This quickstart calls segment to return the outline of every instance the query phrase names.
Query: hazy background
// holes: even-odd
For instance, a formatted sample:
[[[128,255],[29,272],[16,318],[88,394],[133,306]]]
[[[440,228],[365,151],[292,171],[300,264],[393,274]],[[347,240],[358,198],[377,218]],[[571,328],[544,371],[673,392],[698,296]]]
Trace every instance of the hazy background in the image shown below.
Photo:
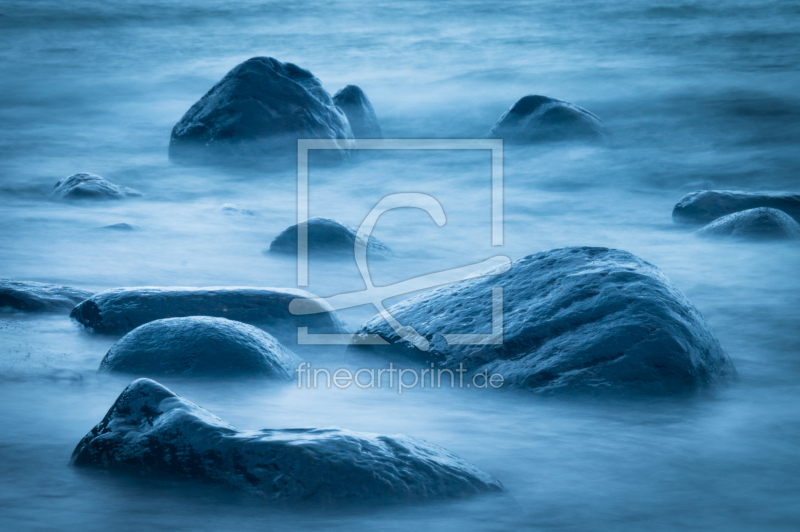
[[[140,285],[206,285],[295,286],[295,260],[263,254],[273,237],[295,221],[295,174],[291,170],[179,167],[166,159],[170,129],[186,110],[232,67],[252,56],[266,55],[310,69],[331,93],[350,83],[367,91],[387,138],[479,138],[521,95],[542,94],[579,104],[601,117],[614,135],[608,147],[544,146],[505,151],[505,247],[491,248],[488,153],[371,153],[340,167],[311,167],[311,216],[329,216],[356,226],[383,195],[396,192],[429,192],[443,204],[449,222],[440,229],[422,211],[407,209],[385,214],[374,234],[396,251],[397,259],[371,264],[376,285],[504,254],[513,258],[566,245],[599,245],[626,249],[661,267],[708,319],[740,372],[739,383],[694,400],[615,403],[548,401],[522,394],[434,391],[403,394],[372,390],[305,390],[257,382],[163,382],[181,395],[244,429],[327,426],[382,433],[407,433],[447,447],[502,480],[516,502],[470,500],[397,509],[309,513],[272,510],[242,495],[186,486],[138,483],[67,467],[74,446],[105,412],[130,379],[93,374],[115,337],[92,337],[64,316],[0,315],[0,526],[5,529],[139,530],[145,527],[192,530],[307,529],[596,530],[795,530],[800,520],[800,424],[796,415],[800,392],[800,250],[796,244],[737,244],[702,241],[671,222],[671,207],[684,193],[703,188],[798,191],[800,5],[790,2],[434,2],[58,2],[0,2],[0,277],[62,283],[91,290]],[[110,203],[57,203],[47,196],[57,180],[77,172],[91,172],[144,193],[144,199]],[[324,295],[363,287],[353,263],[311,264],[311,290]],[[374,313],[366,307],[345,314],[353,330]],[[142,232],[122,233],[98,229],[119,221],[139,225]],[[221,212],[225,202],[253,211],[252,215]],[[340,351],[307,355],[336,359]]]

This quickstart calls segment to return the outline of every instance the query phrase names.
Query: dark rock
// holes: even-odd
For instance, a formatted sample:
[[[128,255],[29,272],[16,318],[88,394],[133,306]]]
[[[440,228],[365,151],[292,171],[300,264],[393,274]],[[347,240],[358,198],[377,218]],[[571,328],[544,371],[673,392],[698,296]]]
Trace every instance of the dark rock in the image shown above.
[[[379,315],[361,327],[354,340],[367,333],[379,333],[391,346],[350,345],[349,351],[368,351],[384,358],[398,355],[419,363],[433,362],[446,369],[462,366],[472,375],[484,372],[503,375],[505,386],[549,393],[670,394],[697,389],[722,378],[735,375],[735,368],[702,315],[656,267],[625,251],[583,247],[559,249],[537,254],[515,261],[506,273],[470,279],[418,295],[387,309],[401,325],[412,327],[430,342],[430,349],[425,353],[398,336]],[[449,345],[441,335],[491,332],[492,287],[503,287],[503,333],[501,345]]]
[[[356,139],[377,139],[382,138],[382,132],[372,105],[366,95],[360,87],[353,85],[348,85],[336,93],[333,97],[334,104],[341,109],[347,117],[351,127],[353,135]]]
[[[296,142],[298,138],[325,139],[352,139],[353,135],[346,117],[335,105],[330,95],[324,90],[320,81],[309,72],[291,63],[284,63],[268,57],[255,57],[244,62],[234,68],[204,96],[190,108],[172,130],[169,151],[170,158],[187,158],[230,157],[289,156],[297,153]],[[339,155],[344,156],[353,143],[345,140],[340,143]]]
[[[357,236],[357,230],[331,219],[317,217],[302,223],[308,227],[308,249],[310,255],[318,254],[332,256],[353,257]],[[282,231],[271,243],[269,251],[275,253],[284,253],[297,255],[297,245],[298,223]],[[390,248],[376,238],[372,237],[368,240],[367,249],[369,255],[374,258],[384,258],[392,255]],[[357,239],[360,246],[365,244],[363,240]]]
[[[128,232],[139,231],[141,230],[139,226],[134,225],[126,223],[119,223],[115,224],[109,225],[103,227],[103,229],[107,229],[111,230]]]
[[[56,183],[53,191],[53,195],[61,199],[87,199],[104,200],[113,199],[117,200],[129,197],[136,197],[141,196],[141,193],[127,187],[116,185],[99,176],[88,173],[78,173],[61,180]]]
[[[14,281],[6,279],[0,279],[0,309],[5,308],[28,312],[51,312],[66,311],[72,308],[78,303],[92,296],[91,292],[65,286],[23,281]]]
[[[243,432],[150,379],[139,379],[127,387],[100,423],[85,436],[73,452],[70,465],[149,475],[167,475],[175,478],[224,483],[272,501],[306,502],[317,505],[355,503],[364,501],[385,502],[419,501],[505,491],[497,480],[443,448],[402,435],[391,436],[357,433],[334,428],[269,430]]]
[[[221,317],[257,326],[279,339],[285,345],[295,345],[297,341],[297,326],[304,326],[317,333],[344,333],[344,328],[336,313],[325,303],[308,302],[330,312],[295,317],[288,311],[289,304],[294,298],[309,299],[316,297],[303,290],[275,288],[174,288],[140,287],[114,289],[97,294],[74,308],[70,316],[94,332],[106,334],[124,334],[148,322],[166,318],[200,316]]]
[[[487,136],[491,138],[501,138],[508,144],[526,144],[547,141],[580,140],[602,140],[607,137],[606,128],[598,117],[586,110],[570,103],[538,95],[528,95],[519,100],[499,118]]]
[[[788,193],[753,193],[734,191],[703,190],[685,194],[674,207],[672,215],[674,221],[684,223],[705,224],[723,216],[746,210],[762,207],[767,207],[780,210],[792,216],[795,220],[800,221],[800,195]]]
[[[172,318],[153,321],[136,328],[118,341],[105,356],[99,368],[99,372],[117,372],[153,376],[208,376],[263,375],[283,380],[294,379],[300,359],[269,334],[253,326],[225,318],[199,317]]]
[[[698,236],[709,237],[722,237],[757,240],[789,240],[800,239],[800,224],[784,212],[773,208],[759,207],[761,208],[750,209],[721,217],[696,232]]]

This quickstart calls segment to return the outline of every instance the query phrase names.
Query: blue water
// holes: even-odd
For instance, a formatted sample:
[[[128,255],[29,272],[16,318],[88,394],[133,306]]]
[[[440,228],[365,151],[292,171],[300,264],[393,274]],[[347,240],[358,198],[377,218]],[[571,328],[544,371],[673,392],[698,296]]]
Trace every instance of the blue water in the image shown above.
[[[208,487],[142,482],[72,469],[66,464],[76,443],[104,414],[129,379],[93,373],[115,338],[89,336],[65,316],[0,314],[0,527],[4,530],[297,530],[301,529],[570,530],[796,530],[800,522],[800,424],[796,413],[800,395],[800,248],[796,245],[704,242],[671,222],[671,207],[684,193],[705,188],[800,190],[800,53],[800,7],[794,2],[689,2],[666,5],[644,2],[239,2],[0,2],[0,277],[63,283],[91,290],[140,285],[219,285],[296,286],[295,260],[263,254],[272,238],[295,221],[295,173],[291,170],[186,167],[168,162],[167,145],[171,128],[189,106],[236,64],[264,54],[310,69],[331,93],[352,82],[369,94],[387,138],[479,138],[517,98],[533,92],[573,102],[600,116],[613,134],[607,147],[565,145],[505,150],[505,246],[490,246],[489,157],[483,152],[374,153],[339,167],[311,167],[311,214],[357,225],[380,198],[394,192],[426,192],[441,201],[449,220],[441,229],[419,210],[396,210],[381,217],[375,235],[396,250],[397,259],[371,265],[376,285],[503,255],[513,258],[566,245],[600,245],[626,249],[659,266],[704,314],[740,372],[739,382],[696,399],[613,402],[549,400],[517,394],[468,391],[311,390],[254,383],[165,381],[174,391],[244,429],[323,426],[420,437],[450,449],[503,481],[513,499],[477,499],[399,508],[309,512],[270,508],[244,495]],[[84,170],[146,193],[142,200],[111,204],[60,204],[47,198],[55,181]],[[364,287],[353,263],[311,263],[309,289],[323,296]],[[344,314],[353,330],[375,312],[364,306]],[[122,221],[143,227],[137,234],[102,231],[97,228]],[[351,366],[339,348],[306,355]],[[226,202],[254,211],[253,217],[220,212]]]

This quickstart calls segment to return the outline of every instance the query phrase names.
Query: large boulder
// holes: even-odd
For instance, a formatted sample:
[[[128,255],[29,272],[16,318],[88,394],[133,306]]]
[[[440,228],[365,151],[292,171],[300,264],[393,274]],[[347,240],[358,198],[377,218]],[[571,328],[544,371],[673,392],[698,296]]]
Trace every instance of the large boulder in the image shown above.
[[[539,95],[528,95],[519,100],[501,116],[488,133],[488,138],[500,138],[510,144],[525,144],[549,141],[580,140],[604,140],[607,136],[606,128],[599,118],[585,109],[570,103]]]
[[[349,85],[339,90],[333,97],[334,104],[341,109],[347,117],[351,127],[353,135],[356,139],[378,139],[382,138],[382,132],[372,105],[365,93],[360,87],[353,85]]]
[[[753,193],[737,191],[703,190],[685,194],[674,207],[672,215],[674,221],[683,223],[700,224],[705,224],[724,216],[738,212],[761,207],[767,207],[783,211],[791,216],[796,220],[800,221],[800,194],[784,193]]]
[[[310,255],[315,255],[341,257],[353,257],[356,243],[360,246],[367,245],[367,252],[373,258],[383,258],[391,256],[391,249],[375,237],[370,237],[365,243],[364,239],[359,238],[356,229],[327,218],[316,217],[300,224],[293,225],[284,230],[271,242],[269,251],[273,253],[280,253],[297,255],[298,225],[303,225],[307,227],[308,241],[308,250]]]
[[[281,380],[294,379],[300,359],[269,334],[253,326],[223,318],[201,317],[159,319],[138,327],[119,340],[108,352],[100,364],[99,372],[115,372],[153,376],[207,376],[222,377],[238,375],[262,375]]]
[[[294,298],[311,299],[316,296],[302,290],[283,288],[230,288],[140,287],[113,289],[95,295],[74,308],[70,316],[94,332],[106,334],[124,334],[148,322],[166,318],[200,316],[221,317],[257,326],[279,339],[283,344],[292,345],[297,344],[297,327],[308,327],[312,333],[344,333],[344,326],[330,306],[323,302],[307,301],[312,305],[318,305],[323,312],[304,316],[295,316],[289,312],[289,304]]]
[[[0,279],[0,309],[8,308],[19,311],[30,312],[64,312],[70,310],[78,303],[92,296],[90,292],[66,286],[24,281],[15,281],[7,279]]]
[[[150,379],[139,379],[126,388],[101,422],[84,437],[73,452],[71,465],[148,475],[167,475],[175,478],[224,483],[269,500],[331,504],[356,503],[365,501],[386,502],[420,501],[505,491],[496,479],[443,448],[404,435],[388,436],[352,432],[335,428],[241,431]]]
[[[323,88],[321,82],[308,71],[290,63],[283,63],[270,57],[255,57],[236,66],[189,109],[172,130],[169,151],[170,158],[191,158],[285,156],[295,155],[297,138],[326,139],[352,139],[353,135],[345,114],[337,108],[328,92]],[[342,140],[338,152],[343,157],[352,146],[352,141]]]
[[[793,240],[800,239],[800,224],[785,212],[771,208],[762,207],[738,212],[721,217],[699,230],[696,234],[703,237],[728,238],[758,240]]]
[[[77,173],[61,180],[56,183],[52,193],[56,198],[69,200],[78,199],[107,200],[118,200],[130,197],[138,197],[142,194],[130,188],[114,184],[99,176],[89,173]]]
[[[735,368],[702,315],[656,267],[625,251],[602,248],[574,247],[534,254],[513,262],[508,271],[470,279],[421,294],[397,304],[387,310],[403,326],[412,327],[431,343],[428,351],[422,351],[397,334],[379,315],[361,327],[354,341],[368,334],[380,334],[391,346],[351,345],[349,351],[368,351],[383,358],[399,356],[420,363],[436,363],[440,368],[463,369],[473,376],[486,371],[488,375],[501,374],[503,386],[527,389],[543,393],[669,394],[697,389],[735,373]],[[503,331],[484,345],[449,345],[441,334],[475,334],[492,332],[492,287],[502,287]]]

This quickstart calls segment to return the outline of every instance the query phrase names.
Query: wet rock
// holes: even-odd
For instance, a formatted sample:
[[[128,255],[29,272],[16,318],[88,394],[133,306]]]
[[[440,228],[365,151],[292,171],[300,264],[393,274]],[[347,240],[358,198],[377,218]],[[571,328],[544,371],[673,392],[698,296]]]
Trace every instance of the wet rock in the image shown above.
[[[360,246],[366,245],[364,241],[357,238],[357,230],[331,219],[316,217],[302,224],[307,226],[308,236],[308,249],[310,255],[353,257],[357,239]],[[273,253],[283,253],[297,255],[297,245],[298,223],[282,231],[271,243],[269,251]],[[389,247],[376,238],[371,237],[366,244],[369,257],[382,258],[391,256],[392,252]]]
[[[105,229],[117,231],[128,232],[140,231],[142,229],[138,226],[126,223],[117,223],[109,225],[102,227]]]
[[[680,199],[673,209],[672,217],[675,222],[698,224],[705,224],[726,215],[738,212],[761,207],[767,207],[780,210],[790,215],[796,220],[800,221],[800,194],[782,193],[754,193],[735,191],[702,190],[687,194]]]
[[[153,376],[205,376],[262,375],[282,380],[294,379],[296,369],[301,360],[273,337],[262,330],[250,325],[226,319],[199,316],[201,317],[172,318],[153,321],[138,327],[119,340],[108,352],[101,363],[99,372],[115,372]]]
[[[394,305],[388,311],[404,326],[411,326],[431,343],[426,353],[397,335],[379,315],[361,327],[354,340],[368,333],[380,334],[391,346],[350,345],[349,352],[369,352],[385,359],[399,356],[420,363],[433,362],[441,368],[459,369],[459,364],[473,376],[479,373],[501,374],[505,387],[528,389],[543,393],[670,394],[697,389],[735,374],[735,368],[702,315],[656,267],[625,251],[598,248],[582,247],[559,249],[532,255],[515,261],[506,273],[470,279],[424,293]],[[492,332],[492,287],[502,287],[502,333],[491,336],[496,345],[449,345],[441,334],[487,334]]]
[[[106,334],[124,334],[148,322],[168,318],[198,316],[221,317],[257,326],[279,339],[284,345],[295,345],[297,341],[297,327],[309,327],[309,332],[320,333],[343,333],[344,329],[340,320],[326,303],[308,302],[328,312],[303,316],[292,315],[287,307],[294,298],[309,299],[316,296],[302,290],[278,288],[257,288],[235,287],[225,288],[139,287],[113,289],[95,295],[74,308],[70,316],[94,332]]]
[[[355,503],[366,501],[381,502],[421,501],[505,491],[497,480],[443,448],[404,435],[388,436],[352,432],[335,428],[241,431],[150,379],[139,379],[127,387],[100,423],[85,436],[73,452],[71,465],[150,475],[167,475],[176,478],[227,484],[272,501],[306,502],[316,505]]]
[[[130,188],[114,184],[97,175],[86,173],[77,173],[57,182],[52,193],[57,198],[70,200],[74,199],[115,200],[142,196],[139,192]]]
[[[528,95],[519,100],[499,118],[488,134],[488,138],[501,138],[508,144],[526,144],[547,141],[580,140],[604,140],[607,136],[606,128],[599,118],[585,109],[570,103],[539,95]]]
[[[318,79],[309,72],[291,63],[283,63],[270,57],[255,57],[244,62],[234,68],[204,96],[192,106],[173,128],[169,148],[169,156],[176,159],[187,158],[231,157],[292,156],[297,153],[297,138],[326,139],[353,139],[348,119],[337,107]],[[352,147],[352,141],[340,141],[339,156],[346,156],[346,151]]]
[[[0,279],[0,309],[10,309],[28,312],[52,312],[67,311],[72,308],[78,303],[92,296],[92,293],[66,286],[24,281],[16,281],[5,279]]]
[[[341,109],[347,117],[351,127],[353,135],[356,139],[377,139],[382,138],[382,132],[375,113],[371,103],[366,95],[360,87],[353,85],[348,85],[336,93],[333,97],[334,104]]]
[[[791,240],[800,239],[800,224],[785,212],[771,208],[762,207],[738,212],[721,217],[696,232],[696,235],[704,237],[729,238],[759,240]]]

